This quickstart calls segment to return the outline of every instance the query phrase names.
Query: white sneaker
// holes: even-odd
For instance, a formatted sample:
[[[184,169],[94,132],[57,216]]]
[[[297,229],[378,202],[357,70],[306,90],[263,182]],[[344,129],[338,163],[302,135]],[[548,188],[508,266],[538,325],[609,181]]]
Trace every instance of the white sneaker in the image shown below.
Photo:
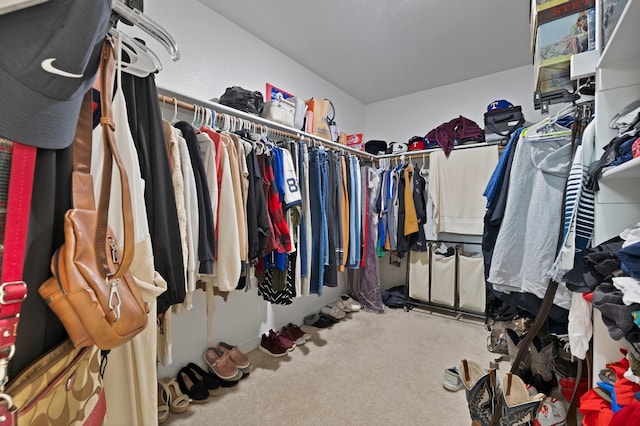
[[[346,317],[346,313],[342,310],[335,306],[328,305],[323,307],[322,307],[320,311],[326,315],[327,315],[338,320],[340,320]]]
[[[456,392],[463,388],[463,384],[456,367],[451,367],[444,370],[444,376],[442,384],[443,388],[447,390],[452,392]]]
[[[347,314],[351,313],[351,310],[349,306],[347,306],[347,304],[340,299],[337,299],[332,305],[343,311]]]
[[[563,402],[554,397],[546,398],[539,410],[536,419],[535,424],[541,426],[562,426],[566,425],[567,410]]]
[[[347,308],[352,312],[357,312],[361,310],[361,304],[355,300],[350,296],[347,294],[341,294],[340,297],[339,301],[341,301],[344,305]]]

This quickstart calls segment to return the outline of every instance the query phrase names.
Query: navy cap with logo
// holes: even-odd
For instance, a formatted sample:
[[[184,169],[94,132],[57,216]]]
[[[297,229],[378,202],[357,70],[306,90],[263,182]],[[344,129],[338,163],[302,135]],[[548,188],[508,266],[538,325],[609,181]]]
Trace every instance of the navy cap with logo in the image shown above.
[[[111,7],[111,0],[51,0],[44,3],[0,16],[0,136],[25,144],[52,149],[64,148],[72,144],[83,95],[92,85],[98,68],[102,43],[108,30]]]

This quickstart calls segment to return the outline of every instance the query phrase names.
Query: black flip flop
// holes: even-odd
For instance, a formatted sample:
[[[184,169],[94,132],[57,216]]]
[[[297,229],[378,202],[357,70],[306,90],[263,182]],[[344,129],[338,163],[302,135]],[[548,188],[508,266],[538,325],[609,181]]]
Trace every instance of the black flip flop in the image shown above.
[[[221,390],[221,386],[216,376],[211,373],[206,371],[195,363],[190,363],[185,367],[193,371],[197,380],[201,380],[206,387],[210,396],[215,396],[219,394]]]

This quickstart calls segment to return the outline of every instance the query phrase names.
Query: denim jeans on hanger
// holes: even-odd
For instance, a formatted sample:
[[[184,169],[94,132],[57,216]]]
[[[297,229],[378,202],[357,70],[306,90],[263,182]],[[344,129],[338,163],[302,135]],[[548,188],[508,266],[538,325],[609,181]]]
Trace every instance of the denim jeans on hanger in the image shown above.
[[[301,274],[302,277],[306,277],[308,273],[307,266],[307,258],[308,256],[306,243],[308,238],[305,224],[306,216],[303,208],[301,213],[299,238],[298,245],[299,258]],[[300,141],[298,144],[298,180],[301,187],[302,188],[308,178],[305,171],[304,163],[304,150],[303,148],[304,142]],[[303,203],[308,203],[309,201],[305,196],[305,191],[302,191]]]
[[[319,148],[319,158],[321,185],[321,196],[322,228],[321,240],[323,243],[323,247],[321,250],[321,265],[329,265],[329,250],[328,227],[328,191],[329,187],[328,180],[328,155],[325,148]]]
[[[329,264],[331,265],[332,259],[335,263],[336,285],[338,285],[338,266],[342,261],[343,248],[342,237],[342,166],[340,154],[336,153],[332,153],[330,159],[329,165],[333,170],[333,182],[329,182],[330,186],[330,193],[333,194],[334,200],[333,205],[327,209],[329,228],[334,230],[334,235],[333,242],[334,246],[334,251],[329,253],[331,257]]]
[[[322,295],[322,289],[324,278],[324,267],[328,255],[327,244],[326,201],[326,151],[322,148],[313,148],[309,150],[309,190],[311,214],[312,236],[312,258],[310,288],[310,293],[315,294]]]
[[[349,200],[350,205],[349,214],[349,249],[347,266],[350,268],[359,268],[360,256],[360,228],[359,224],[360,218],[360,189],[357,177],[357,171],[359,168],[358,160],[353,156],[348,157],[349,189],[350,187]]]

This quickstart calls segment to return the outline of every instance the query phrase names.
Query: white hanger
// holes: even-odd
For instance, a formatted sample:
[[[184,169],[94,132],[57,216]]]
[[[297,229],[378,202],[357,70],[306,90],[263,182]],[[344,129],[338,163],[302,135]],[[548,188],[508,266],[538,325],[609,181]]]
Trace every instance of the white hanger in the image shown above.
[[[200,116],[199,127],[202,127],[208,124],[207,108],[201,106],[200,109]]]
[[[171,122],[174,124],[178,121],[178,109],[177,100],[174,96],[173,98],[174,104],[174,115]]]
[[[423,153],[422,158],[422,165],[419,172],[421,176],[425,177],[428,176],[429,172],[429,170],[426,165],[426,154]]]
[[[122,0],[112,0],[112,10],[125,19],[147,33],[154,38],[164,46],[170,54],[172,60],[176,61],[181,57],[176,43],[172,36],[161,26],[138,10],[129,8]]]
[[[199,113],[197,123],[197,127],[200,128],[204,125],[206,116],[206,112],[204,107],[200,106],[198,106]]]
[[[194,105],[194,113],[193,118],[191,124],[194,128],[197,128],[197,122],[199,110],[199,107],[196,105]]]
[[[162,65],[156,54],[146,46],[129,36],[113,28],[109,28],[109,34],[120,41],[122,51],[126,53],[128,57],[128,62],[121,59],[121,66],[123,71],[129,74],[143,78],[151,74],[162,70]]]
[[[572,130],[557,123],[560,120],[569,116],[575,112],[576,106],[570,105],[563,108],[554,115],[546,118],[543,120],[523,130],[523,136],[526,137],[527,141],[538,141],[553,138],[571,136]]]
[[[213,126],[212,110],[209,108],[205,108],[205,125],[208,127],[212,128]]]

